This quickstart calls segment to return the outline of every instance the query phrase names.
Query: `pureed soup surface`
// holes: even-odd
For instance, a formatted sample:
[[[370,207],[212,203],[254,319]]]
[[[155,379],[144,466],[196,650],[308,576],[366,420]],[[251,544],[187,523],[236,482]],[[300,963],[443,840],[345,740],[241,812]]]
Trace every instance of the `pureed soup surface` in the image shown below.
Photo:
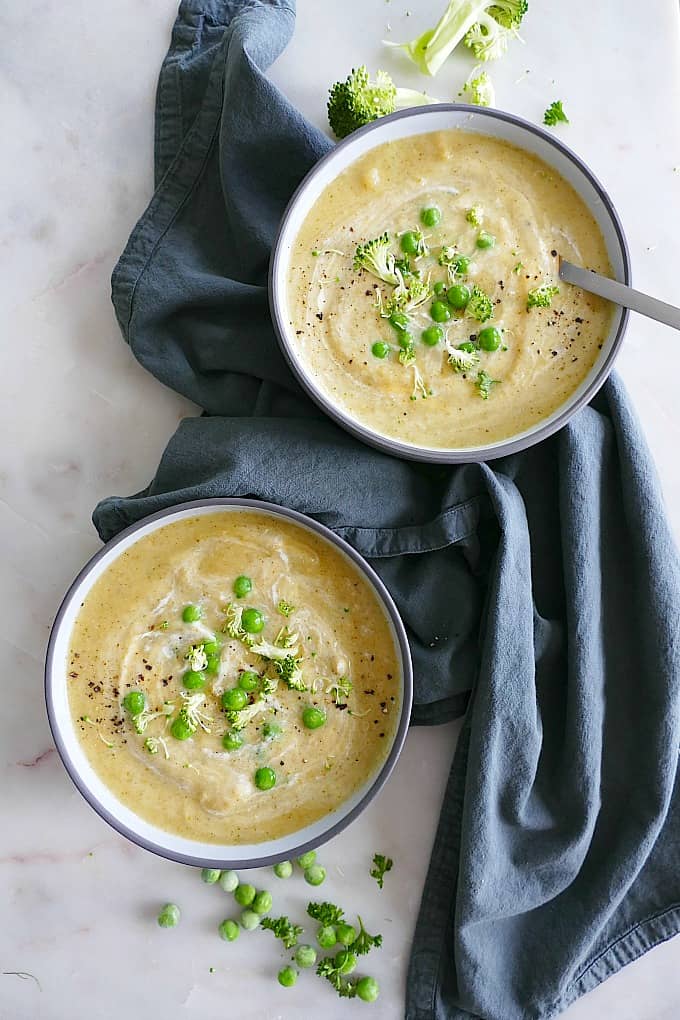
[[[380,434],[414,445],[444,449],[485,445],[515,435],[545,419],[571,395],[591,370],[611,324],[611,305],[559,280],[557,254],[605,274],[611,273],[603,235],[576,191],[542,160],[504,141],[456,129],[383,143],[362,157],[327,186],[306,219],[291,251],[287,315],[297,357],[332,404]],[[389,245],[380,249],[390,283],[352,262],[357,246],[388,233]],[[464,287],[473,299],[465,306],[466,290],[452,293],[455,307],[432,289]],[[441,215],[435,226],[423,224],[421,212],[432,207]],[[410,231],[416,252],[403,251],[402,235]],[[395,309],[406,317],[396,329],[387,316]],[[430,314],[435,299],[444,305],[437,323]],[[499,333],[481,332],[495,326]]]
[[[302,527],[259,512],[237,510],[212,513],[171,523],[140,539],[111,564],[86,597],[73,629],[68,665],[69,702],[87,757],[105,784],[134,812],[165,830],[200,841],[240,844],[278,838],[326,816],[346,800],[382,765],[399,719],[401,698],[400,665],[390,624],[372,587],[340,552]],[[303,711],[312,706],[325,713],[325,723],[312,730],[303,723]],[[275,786],[259,790],[254,776],[262,768],[274,770]],[[234,581],[243,574],[252,581],[252,591],[239,599],[234,592]],[[243,629],[258,617],[247,609],[258,609],[266,621],[258,634]],[[184,622],[185,607],[199,607],[200,620]],[[224,709],[223,692],[228,700],[246,707]]]

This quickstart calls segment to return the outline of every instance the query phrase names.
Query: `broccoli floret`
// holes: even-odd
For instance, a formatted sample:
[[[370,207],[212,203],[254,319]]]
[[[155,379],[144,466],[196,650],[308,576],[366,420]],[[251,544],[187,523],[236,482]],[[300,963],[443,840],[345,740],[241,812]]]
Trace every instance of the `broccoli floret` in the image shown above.
[[[476,227],[481,227],[483,220],[483,208],[479,205],[474,205],[467,211],[466,216],[467,222]]]
[[[284,659],[276,660],[274,666],[280,680],[282,681],[291,689],[299,691],[306,691],[307,687],[304,682],[299,659],[292,655],[288,655]]]
[[[558,122],[569,123],[569,119],[563,109],[562,102],[561,100],[556,100],[545,110],[543,121],[546,126],[555,126]]]
[[[414,276],[409,278],[408,285],[402,278],[389,299],[384,306],[383,317],[388,317],[396,312],[409,313],[429,299],[431,292],[429,281],[424,281]]]
[[[489,107],[495,105],[495,89],[487,73],[484,71],[478,72],[476,68],[468,78],[462,88],[459,94],[465,98],[470,104],[485,107]]]
[[[487,60],[502,55],[510,38],[517,33],[517,28],[527,10],[527,0],[503,0],[491,4],[486,0],[449,0],[447,8],[435,27],[408,43],[396,44],[386,41],[386,45],[396,45],[412,59],[423,73],[434,76],[458,44],[464,39],[466,45],[470,46],[479,60]]]
[[[469,371],[479,363],[481,357],[476,349],[469,350],[461,347],[456,348],[448,342],[445,344],[448,355],[448,362],[457,373],[464,373]]]
[[[555,285],[542,285],[529,291],[527,295],[527,300],[526,307],[527,311],[535,307],[540,307],[547,308],[551,306],[552,298],[559,293],[559,287]]]
[[[355,130],[398,109],[431,104],[439,101],[417,91],[396,87],[389,74],[381,70],[377,71],[375,80],[371,80],[367,67],[363,65],[353,70],[345,81],[335,83],[330,89],[327,109],[330,126],[337,138],[344,138]]]
[[[396,286],[400,281],[400,276],[396,270],[394,254],[390,250],[389,234],[385,232],[378,237],[363,244],[359,244],[356,249],[353,262],[354,269],[358,271],[364,269],[385,282]]]
[[[441,250],[438,259],[439,265],[447,267],[448,278],[452,283],[458,275],[464,275],[468,272],[471,262],[470,256],[463,255],[452,245],[444,245]]]
[[[474,318],[481,323],[485,322],[493,316],[493,304],[490,297],[475,284],[472,289],[471,296],[466,309],[466,313]]]
[[[476,376],[475,384],[479,392],[480,397],[486,401],[489,397],[490,393],[493,386],[499,384],[500,381],[491,378],[486,371],[482,370]]]
[[[399,362],[404,366],[408,366],[414,363],[416,358],[415,347],[412,337],[409,337],[406,346],[401,348],[398,358]]]

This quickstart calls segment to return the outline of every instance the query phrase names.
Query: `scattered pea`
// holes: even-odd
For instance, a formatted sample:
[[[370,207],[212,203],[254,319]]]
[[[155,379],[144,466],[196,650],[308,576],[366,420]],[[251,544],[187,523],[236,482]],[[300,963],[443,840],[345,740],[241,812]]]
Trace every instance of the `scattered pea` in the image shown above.
[[[178,715],[173,721],[170,728],[171,735],[176,739],[182,741],[190,738],[193,734],[194,730],[187,720],[182,715]]]
[[[338,924],[336,929],[337,939],[338,942],[346,947],[351,945],[357,939],[357,932],[354,926],[343,922]]]
[[[272,768],[268,767],[262,767],[257,769],[255,775],[255,784],[258,789],[262,791],[266,791],[272,789],[276,783],[276,774]]]
[[[298,973],[292,966],[287,966],[278,972],[278,981],[281,986],[286,987],[292,987],[297,983]]]
[[[245,631],[252,634],[259,633],[264,629],[265,619],[261,612],[254,608],[247,608],[242,615],[242,626]]]
[[[258,674],[252,671],[244,671],[239,675],[238,682],[238,687],[247,692],[252,692],[257,690],[260,684],[260,678]]]
[[[425,227],[434,227],[438,225],[441,219],[441,212],[439,208],[435,206],[430,207],[422,208],[420,215],[421,221]]]
[[[205,673],[200,671],[189,670],[184,673],[182,678],[183,686],[188,690],[202,690],[205,686]]]
[[[243,736],[237,731],[228,731],[223,735],[222,742],[223,748],[228,751],[235,751],[240,749],[243,745]]]
[[[256,894],[256,890],[254,886],[246,883],[246,884],[238,884],[234,891],[234,898],[239,905],[245,907],[249,907],[254,901]]]
[[[389,344],[384,341],[377,341],[372,346],[371,350],[374,357],[382,360],[388,357],[391,349]]]
[[[144,709],[146,705],[146,698],[142,691],[133,690],[126,694],[123,700],[123,705],[128,712],[133,716],[139,715]]]
[[[220,937],[224,940],[230,942],[235,941],[239,935],[239,926],[234,920],[227,919],[220,924],[218,929]]]
[[[162,908],[158,915],[157,921],[159,926],[165,928],[175,927],[179,923],[181,914],[178,905],[171,903],[167,903]]]
[[[323,709],[311,706],[307,706],[302,713],[302,720],[305,727],[309,729],[317,729],[324,725],[326,721],[326,715]]]
[[[305,870],[314,864],[317,856],[316,851],[311,850],[301,855],[296,859],[297,863],[302,870]]]
[[[369,1002],[373,1002],[379,997],[379,987],[378,983],[374,978],[368,977],[363,977],[357,982],[356,989],[357,995],[364,1001]]]
[[[483,230],[479,232],[476,242],[477,249],[489,249],[495,246],[496,242],[496,237]]]
[[[233,892],[239,886],[239,881],[237,873],[232,870],[224,870],[220,876],[219,883],[222,889],[227,892]]]
[[[479,332],[478,337],[479,346],[485,351],[490,352],[495,351],[502,345],[502,333],[497,327],[485,327]]]
[[[327,949],[335,946],[337,942],[336,931],[335,927],[328,925],[330,926],[320,926],[317,932],[317,940],[321,948]]]
[[[189,604],[184,607],[182,614],[182,618],[184,622],[196,622],[201,619],[202,612],[200,606],[193,604]]]
[[[248,700],[248,694],[241,687],[237,687],[226,690],[222,693],[221,702],[223,708],[227,711],[239,711],[246,707]]]
[[[207,656],[217,655],[221,652],[222,644],[220,640],[216,637],[210,641],[203,644],[204,651]]]
[[[240,920],[241,926],[246,930],[253,930],[259,926],[260,922],[260,916],[250,909],[246,909],[241,913]]]
[[[334,961],[335,965],[340,973],[343,975],[351,974],[355,969],[357,965],[357,958],[356,954],[346,949],[339,951],[335,956]]]
[[[273,868],[274,873],[278,878],[285,879],[291,877],[293,870],[293,865],[291,861],[283,861],[274,865]]]
[[[201,878],[204,883],[209,884],[213,884],[217,883],[221,875],[221,870],[208,868],[203,868],[201,871]]]
[[[306,944],[301,944],[296,949],[294,956],[296,964],[302,969],[313,967],[315,965],[317,958],[317,953],[313,946]]]
[[[324,867],[315,864],[304,871],[304,878],[307,883],[313,886],[318,886],[322,884],[326,877],[326,871]]]
[[[436,300],[431,303],[430,312],[431,317],[435,322],[439,323],[447,321],[451,318],[451,311],[447,303],[441,300]]]
[[[243,598],[251,592],[252,588],[252,581],[247,575],[240,575],[235,580],[233,584],[233,591],[237,598]]]
[[[412,335],[408,332],[403,332],[398,336],[398,341],[399,347],[403,350],[407,350],[411,347],[413,343],[413,339]]]
[[[436,281],[433,287],[434,294],[438,297],[442,297],[440,296],[445,293],[446,288],[446,284],[442,281]]]
[[[402,251],[407,254],[418,254],[420,246],[420,236],[418,232],[412,231],[407,231],[400,236],[400,246]]]
[[[444,330],[439,326],[431,326],[422,331],[421,336],[422,342],[428,346],[436,346],[444,337]]]
[[[402,312],[393,312],[389,317],[390,324],[398,331],[404,331],[408,329],[409,325],[409,316]]]
[[[221,659],[219,654],[210,654],[212,655],[207,655],[206,672],[211,675],[216,675],[220,672]]]
[[[267,914],[271,909],[273,901],[272,895],[267,890],[262,890],[257,893],[252,901],[251,908],[254,912],[261,916]]]
[[[273,721],[266,721],[262,727],[262,737],[265,739],[273,739],[281,735],[282,729],[280,725]]]
[[[457,310],[461,310],[465,308],[470,301],[471,293],[470,288],[464,284],[455,284],[447,290],[447,300],[452,307]]]

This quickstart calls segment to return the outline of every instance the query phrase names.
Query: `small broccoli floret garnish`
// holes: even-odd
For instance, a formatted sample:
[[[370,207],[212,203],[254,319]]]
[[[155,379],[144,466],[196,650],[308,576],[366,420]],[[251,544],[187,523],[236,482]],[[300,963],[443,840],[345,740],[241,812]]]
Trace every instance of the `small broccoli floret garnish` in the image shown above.
[[[275,643],[273,644],[263,639],[252,645],[250,650],[255,654],[270,660],[281,660],[291,655],[297,654],[298,649],[294,643],[289,645],[282,646]]]
[[[397,312],[409,313],[429,299],[431,292],[429,280],[423,281],[418,277],[412,276],[407,283],[402,277],[389,299],[385,302],[381,312],[382,317],[388,317]]]
[[[307,691],[300,666],[300,660],[292,655],[288,655],[287,657],[274,661],[274,667],[280,680],[286,684],[290,689],[301,691]]]
[[[277,608],[278,612],[283,616],[288,617],[294,612],[296,607],[291,603],[281,598],[278,603]]]
[[[291,632],[288,625],[284,625],[279,631],[274,640],[274,645],[279,648],[289,649],[297,646],[299,636],[298,632]]]
[[[528,312],[531,308],[538,307],[547,308],[551,306],[552,298],[559,293],[559,287],[555,285],[542,285],[529,291],[527,296],[526,308]]]
[[[163,737],[156,737],[150,736],[145,739],[144,744],[145,749],[152,755],[159,753],[159,748],[163,749],[165,758],[169,760],[170,756],[167,743]]]
[[[174,705],[169,702],[164,702],[163,707],[160,711],[152,712],[145,708],[142,712],[136,715],[131,719],[136,733],[143,734],[150,722],[162,717],[168,718],[174,710]]]
[[[509,40],[517,35],[517,29],[527,9],[527,0],[504,0],[491,4],[486,0],[449,0],[446,10],[436,25],[411,42],[400,44],[385,41],[388,46],[396,45],[412,59],[424,74],[435,75],[448,57],[462,40],[471,48],[479,60],[495,59],[505,52]]]
[[[554,126],[559,123],[569,123],[569,119],[563,109],[562,102],[561,100],[556,100],[545,110],[543,121],[546,126]]]
[[[180,691],[181,695],[184,701],[184,703],[180,710],[179,714],[186,722],[194,733],[199,726],[207,733],[211,733],[211,729],[212,717],[205,712],[203,707],[205,700],[205,694],[198,692],[190,692]]]
[[[252,646],[254,639],[252,635],[245,631],[242,625],[242,618],[245,607],[230,602],[225,609],[226,617],[225,625],[222,629],[224,633],[235,639],[239,640],[248,647]]]
[[[399,362],[403,365],[406,366],[412,365],[415,361],[416,355],[414,342],[412,337],[409,336],[405,346],[400,350],[398,358]]]
[[[483,216],[484,218],[483,208],[477,204],[471,207],[466,213],[466,219],[468,223],[475,227],[481,227],[483,223]]]
[[[470,104],[482,107],[489,107],[495,105],[495,89],[491,80],[486,71],[479,71],[476,68],[470,75],[464,84],[459,95],[465,98]]]
[[[482,370],[477,375],[475,382],[477,388],[482,399],[487,400],[489,397],[492,387],[500,383],[500,381],[493,379],[486,371]]]
[[[493,316],[493,304],[491,298],[480,288],[476,285],[474,285],[471,292],[471,296],[466,309],[466,313],[474,318],[481,323],[485,322]]]
[[[368,69],[363,65],[352,71],[344,82],[337,82],[330,88],[327,108],[329,124],[337,138],[342,139],[354,131],[381,117],[392,113],[397,109],[434,103],[438,101],[420,92],[409,89],[397,88],[387,71],[378,70],[374,80],[371,80]]]
[[[338,680],[330,684],[326,689],[326,694],[333,694],[336,705],[345,704],[353,689],[353,683],[348,677],[340,677]]]
[[[353,268],[358,271],[362,269],[366,270],[385,282],[395,286],[402,282],[395,265],[395,256],[390,250],[390,242],[388,233],[384,231],[383,235],[357,246],[353,261]]]
[[[462,254],[452,245],[443,245],[439,254],[438,259],[439,265],[446,267],[448,275],[450,281],[453,282],[457,276],[462,276],[468,273],[471,262],[471,257]]]
[[[480,356],[477,350],[473,349],[457,348],[447,342],[445,346],[448,354],[448,362],[457,373],[466,373],[475,367],[480,362]],[[468,344],[467,347],[473,346]]]

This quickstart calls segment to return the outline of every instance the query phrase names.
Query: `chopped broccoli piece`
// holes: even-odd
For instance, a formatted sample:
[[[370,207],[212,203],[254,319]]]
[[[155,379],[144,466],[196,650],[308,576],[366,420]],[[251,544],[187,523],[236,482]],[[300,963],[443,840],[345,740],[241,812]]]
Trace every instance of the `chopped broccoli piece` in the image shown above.
[[[210,723],[214,720],[203,710],[203,705],[205,701],[205,694],[198,692],[189,692],[181,691],[180,693],[184,703],[180,709],[179,715],[194,733],[199,726],[207,733],[211,733]]]
[[[471,257],[462,254],[452,245],[444,245],[442,248],[438,257],[438,264],[447,268],[447,273],[450,281],[453,282],[458,275],[464,275],[468,272],[471,262]]]
[[[469,371],[479,363],[480,357],[478,351],[474,350],[471,351],[455,347],[447,342],[445,346],[448,354],[448,363],[451,364],[455,372],[460,373],[464,373]]]
[[[385,232],[379,237],[357,246],[354,257],[353,264],[354,269],[358,271],[364,269],[385,282],[395,286],[404,281],[396,269],[394,254],[390,250],[389,234]]]
[[[283,647],[277,644],[273,644],[266,640],[262,639],[252,645],[250,650],[254,653],[264,658],[271,660],[282,660],[292,655],[296,655],[298,650],[294,644]]]
[[[288,617],[294,612],[296,607],[291,603],[284,599],[280,599],[278,603],[277,608],[278,612],[283,616]]]
[[[400,364],[407,366],[412,365],[415,361],[416,356],[415,347],[412,337],[409,338],[407,345],[401,349],[398,358]]]
[[[535,307],[542,307],[546,308],[551,306],[552,298],[559,293],[559,287],[555,285],[548,285],[544,284],[528,292],[526,307],[527,311]]]
[[[169,702],[164,702],[163,707],[160,711],[152,712],[146,708],[131,719],[136,733],[140,735],[144,733],[149,723],[158,718],[163,717],[168,718],[174,710],[174,705]]]
[[[472,49],[479,60],[493,59],[503,54],[510,38],[517,35],[517,28],[527,10],[527,0],[503,0],[491,4],[486,0],[449,0],[446,10],[435,27],[408,43],[396,44],[386,41],[386,45],[396,45],[412,59],[424,74],[435,75],[462,39]]]
[[[500,381],[491,378],[486,371],[482,370],[477,374],[475,384],[479,391],[480,397],[486,401],[489,397],[490,393],[493,386],[499,384]]]
[[[475,284],[472,289],[471,296],[466,309],[466,313],[474,318],[481,323],[485,322],[493,316],[493,304],[490,297]]]
[[[402,277],[391,296],[385,304],[381,315],[388,318],[396,312],[409,313],[429,299],[431,292],[429,280],[425,281],[413,275],[407,284]]]
[[[479,205],[474,205],[466,212],[466,219],[469,224],[476,227],[481,227],[483,220],[483,208]]]
[[[337,138],[341,139],[369,123],[398,109],[431,104],[439,101],[412,89],[397,88],[389,74],[381,70],[377,71],[375,80],[371,80],[368,69],[363,65],[356,69],[353,69],[345,81],[335,83],[330,89],[327,107],[330,126]]]
[[[189,663],[190,669],[196,671],[201,671],[206,668],[208,663],[207,656],[204,649],[205,642],[191,645],[189,650],[184,657]]]
[[[459,95],[467,99],[470,104],[485,107],[489,107],[495,105],[495,89],[491,80],[486,71],[479,71],[475,68],[464,84]]]
[[[299,691],[306,691],[307,687],[304,681],[300,665],[300,659],[288,654],[285,658],[274,661],[274,666],[279,678],[291,689]]]
[[[336,705],[346,703],[353,689],[353,682],[348,678],[343,676],[326,688],[326,694],[333,694]]]
[[[558,122],[566,123],[570,123],[566,113],[564,112],[561,100],[556,100],[545,110],[543,121],[546,126],[555,126]]]

